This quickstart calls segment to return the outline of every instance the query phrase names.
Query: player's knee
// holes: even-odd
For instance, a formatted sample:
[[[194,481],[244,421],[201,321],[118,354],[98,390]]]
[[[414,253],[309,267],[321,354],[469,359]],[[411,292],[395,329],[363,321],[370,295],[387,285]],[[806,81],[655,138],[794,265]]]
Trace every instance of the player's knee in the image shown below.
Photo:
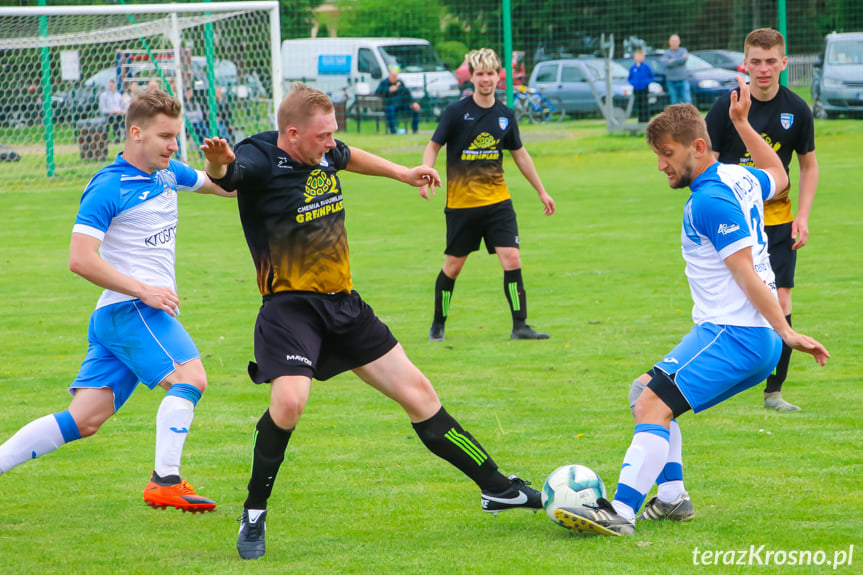
[[[634,408],[638,399],[641,395],[645,388],[646,384],[640,381],[640,379],[634,379],[630,389],[628,398],[630,407],[634,415],[635,413]]]
[[[199,390],[202,394],[206,391],[208,383],[207,378],[205,373],[202,369],[201,372],[191,376],[187,379],[186,383],[193,386]]]
[[[435,390],[429,381],[425,379],[422,385],[414,389],[415,393],[408,395],[409,399],[401,403],[403,408],[411,419],[413,421],[424,421],[431,417],[440,410],[441,404]]]
[[[269,408],[270,416],[275,424],[282,429],[291,429],[296,425],[303,413],[305,405],[305,402],[293,396],[282,396],[272,400]]]
[[[630,407],[634,416],[635,414],[634,408],[636,403],[646,387],[650,382],[654,375],[654,369],[652,369],[633,381],[630,389],[628,398]]]
[[[205,370],[200,360],[195,360],[184,365],[177,369],[172,378],[168,382],[168,389],[174,383],[185,383],[196,388],[202,393],[206,390],[208,384]]]
[[[92,414],[86,416],[75,418],[75,423],[78,429],[79,434],[81,438],[84,438],[92,436],[101,428],[101,425],[108,419],[98,414]]]

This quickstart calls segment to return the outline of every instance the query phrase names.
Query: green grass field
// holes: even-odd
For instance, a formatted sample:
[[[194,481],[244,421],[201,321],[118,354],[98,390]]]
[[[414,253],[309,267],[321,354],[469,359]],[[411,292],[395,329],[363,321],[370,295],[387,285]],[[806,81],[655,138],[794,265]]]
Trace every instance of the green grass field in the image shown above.
[[[424,449],[399,407],[348,374],[314,385],[308,408],[292,440],[270,503],[266,557],[251,564],[239,559],[234,545],[249,470],[252,428],[268,403],[268,388],[251,384],[246,374],[259,295],[233,201],[195,195],[182,196],[177,268],[183,322],[200,348],[210,380],[186,444],[183,473],[201,494],[218,500],[217,512],[201,516],[149,509],[140,496],[153,464],[154,418],[163,393],[142,388],[97,435],[20,466],[0,478],[0,573],[228,574],[233,573],[479,574],[744,572],[745,567],[693,565],[693,552],[762,550],[824,552],[825,561],[854,546],[853,564],[837,571],[860,574],[863,563],[863,455],[860,318],[863,287],[861,279],[863,122],[835,121],[815,124],[821,177],[808,246],[799,254],[794,325],[825,343],[833,356],[825,369],[795,353],[784,395],[804,409],[791,415],[764,411],[758,387],[702,414],[682,416],[685,476],[698,516],[688,524],[642,524],[634,538],[585,538],[556,526],[541,513],[512,511],[495,518],[480,511],[478,488]],[[642,137],[607,136],[600,121],[579,121],[552,127],[526,127],[523,136],[559,212],[546,219],[534,192],[509,161],[508,178],[519,218],[531,324],[553,336],[546,342],[512,342],[498,259],[483,253],[473,255],[456,285],[445,344],[428,343],[434,281],[444,257],[443,191],[429,203],[401,184],[348,174],[343,177],[356,288],[390,326],[416,364],[431,378],[448,410],[481,441],[503,470],[540,484],[559,465],[578,462],[597,470],[612,493],[633,425],[627,402],[629,383],[676,344],[691,325],[691,302],[679,250],[680,219],[686,191],[669,189]],[[87,322],[100,290],[67,270],[68,239],[85,179],[60,186],[48,184],[16,190],[0,168],[0,315],[1,442],[32,419],[67,408],[66,391],[85,353]],[[406,164],[418,164],[429,135],[391,137],[346,134],[345,141]],[[756,566],[757,573],[827,573],[833,566]]]

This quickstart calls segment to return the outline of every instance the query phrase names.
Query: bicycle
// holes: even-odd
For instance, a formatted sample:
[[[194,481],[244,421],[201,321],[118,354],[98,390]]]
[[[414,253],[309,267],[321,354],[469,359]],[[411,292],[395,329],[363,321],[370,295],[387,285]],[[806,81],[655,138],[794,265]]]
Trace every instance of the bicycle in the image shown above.
[[[516,120],[519,121],[526,116],[531,123],[561,122],[565,117],[565,110],[562,104],[557,98],[547,99],[540,90],[536,90],[528,87],[522,84],[515,93],[514,105],[514,109]]]

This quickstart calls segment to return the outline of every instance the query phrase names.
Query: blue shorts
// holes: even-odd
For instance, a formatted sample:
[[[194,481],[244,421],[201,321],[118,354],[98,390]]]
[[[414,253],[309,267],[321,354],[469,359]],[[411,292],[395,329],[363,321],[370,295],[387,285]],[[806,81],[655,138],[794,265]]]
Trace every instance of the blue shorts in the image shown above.
[[[88,350],[77,377],[68,389],[74,395],[76,388],[109,388],[113,391],[115,412],[128,400],[139,382],[152,389],[175,370],[175,363],[181,365],[201,356],[189,334],[176,318],[164,311],[153,308],[138,300],[133,300],[109,305],[95,310],[91,316],[88,331]]]
[[[772,328],[731,326],[706,323],[694,327],[664,359],[654,366],[669,375],[694,411],[702,411],[762,382],[775,368],[780,356],[782,340]]]

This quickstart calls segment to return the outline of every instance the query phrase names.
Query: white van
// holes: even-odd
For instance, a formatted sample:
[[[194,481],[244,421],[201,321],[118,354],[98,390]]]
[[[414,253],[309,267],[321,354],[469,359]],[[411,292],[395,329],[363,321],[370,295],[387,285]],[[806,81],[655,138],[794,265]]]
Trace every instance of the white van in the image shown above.
[[[411,38],[316,38],[287,40],[282,43],[282,66],[283,86],[286,94],[291,83],[298,80],[325,92],[334,99],[347,97],[349,105],[355,94],[365,95],[374,93],[380,81],[387,76],[389,66],[394,64],[400,67],[400,78],[416,100],[422,99],[425,95],[442,100],[454,101],[460,95],[455,75],[444,66],[434,49],[427,40]]]

